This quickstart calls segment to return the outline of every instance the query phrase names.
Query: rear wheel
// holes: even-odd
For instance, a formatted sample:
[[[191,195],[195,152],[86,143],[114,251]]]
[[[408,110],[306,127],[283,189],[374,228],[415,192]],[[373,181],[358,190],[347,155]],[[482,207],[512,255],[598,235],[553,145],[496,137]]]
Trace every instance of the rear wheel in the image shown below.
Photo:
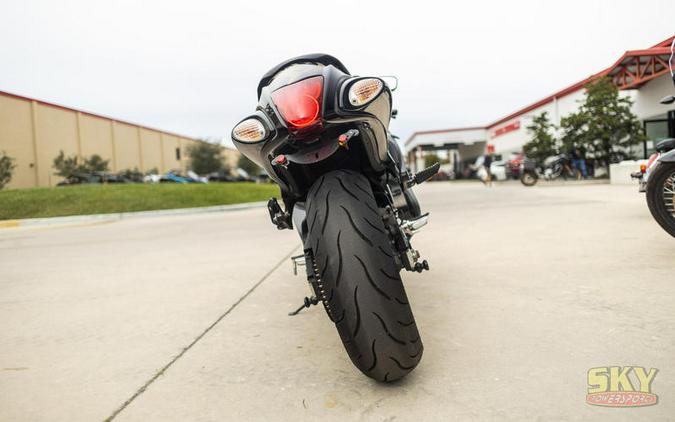
[[[654,218],[662,228],[672,236],[675,237],[675,208],[674,204],[675,194],[675,163],[660,163],[650,175],[648,181],[646,197],[649,209]]]
[[[379,212],[368,180],[361,174],[345,170],[331,172],[321,177],[312,187],[307,196],[307,222],[308,234],[305,246],[305,251],[311,251],[317,296],[321,299],[330,318],[334,322],[346,350],[354,365],[366,375],[379,381],[390,382],[401,378],[414,369],[421,359],[423,347],[394,256],[389,236]]]
[[[522,184],[529,187],[530,186],[534,186],[537,182],[538,178],[530,171],[524,171],[520,179]]]

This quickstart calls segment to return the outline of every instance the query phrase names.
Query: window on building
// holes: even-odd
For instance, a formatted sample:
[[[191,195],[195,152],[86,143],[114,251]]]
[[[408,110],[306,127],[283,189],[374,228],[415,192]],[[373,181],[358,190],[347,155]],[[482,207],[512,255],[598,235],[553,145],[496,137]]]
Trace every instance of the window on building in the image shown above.
[[[175,150],[176,160],[179,161],[181,160],[181,153],[180,148],[176,148]]]
[[[649,157],[655,150],[656,144],[660,141],[668,137],[668,119],[652,119],[644,121],[644,128],[647,140],[644,145],[644,158]]]

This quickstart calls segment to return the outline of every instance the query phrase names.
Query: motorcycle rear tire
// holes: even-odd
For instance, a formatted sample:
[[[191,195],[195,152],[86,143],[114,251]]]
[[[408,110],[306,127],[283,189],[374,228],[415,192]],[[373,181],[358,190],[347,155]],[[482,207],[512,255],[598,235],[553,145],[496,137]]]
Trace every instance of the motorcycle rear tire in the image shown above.
[[[675,216],[667,209],[665,193],[664,190],[666,183],[670,183],[669,181],[675,179],[675,163],[660,163],[650,175],[648,181],[646,196],[649,209],[652,215],[657,222],[666,232],[675,238]],[[671,203],[675,199],[675,195],[671,194],[669,199]]]
[[[529,172],[525,171],[521,176],[520,179],[522,184],[529,187],[533,186],[537,183],[538,179],[538,177]]]
[[[382,382],[395,381],[410,373],[422,359],[423,346],[395,260],[390,238],[378,209],[370,184],[366,177],[354,171],[340,170],[328,173],[316,181],[307,194],[307,237],[304,250],[311,250],[313,271],[316,278],[315,289],[330,318],[335,324],[340,337],[353,364],[367,376]]]

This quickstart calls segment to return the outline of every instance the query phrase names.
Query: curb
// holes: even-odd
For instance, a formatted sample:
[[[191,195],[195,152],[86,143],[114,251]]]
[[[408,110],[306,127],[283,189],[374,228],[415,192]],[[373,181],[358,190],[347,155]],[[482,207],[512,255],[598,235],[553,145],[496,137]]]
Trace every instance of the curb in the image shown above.
[[[88,223],[110,222],[131,219],[186,215],[234,211],[265,207],[267,203],[265,200],[260,202],[255,202],[236,204],[205,207],[187,208],[115,213],[83,215],[43,218],[18,219],[10,220],[0,220],[0,229],[24,227],[40,227],[58,225],[68,225]]]

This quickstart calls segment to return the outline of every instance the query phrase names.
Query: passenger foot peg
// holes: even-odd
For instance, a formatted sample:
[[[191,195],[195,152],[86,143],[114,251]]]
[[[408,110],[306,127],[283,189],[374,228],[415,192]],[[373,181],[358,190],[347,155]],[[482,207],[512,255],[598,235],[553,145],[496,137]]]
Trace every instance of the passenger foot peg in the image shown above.
[[[423,260],[420,264],[420,262],[415,263],[414,270],[415,271],[420,273],[426,270],[429,270],[429,266],[427,260]]]
[[[315,296],[310,297],[312,298],[306,297],[304,299],[304,303],[296,310],[287,314],[290,316],[294,316],[298,314],[303,310],[303,309],[308,308],[313,305],[317,305],[319,301]]]
[[[426,181],[432,177],[437,174],[440,168],[440,163],[437,162],[433,165],[424,169],[419,172],[415,174],[414,179],[415,184],[420,184]]]
[[[276,198],[271,198],[268,202],[267,206],[272,223],[280,230],[287,229],[291,229],[292,227],[291,217],[289,213],[283,211]]]

